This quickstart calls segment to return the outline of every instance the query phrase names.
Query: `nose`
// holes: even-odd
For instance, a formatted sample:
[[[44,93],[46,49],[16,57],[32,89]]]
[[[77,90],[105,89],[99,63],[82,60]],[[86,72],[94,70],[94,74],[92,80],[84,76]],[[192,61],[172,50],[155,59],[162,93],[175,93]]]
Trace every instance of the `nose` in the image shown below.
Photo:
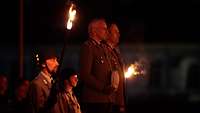
[[[56,58],[55,62],[58,67],[59,63]]]

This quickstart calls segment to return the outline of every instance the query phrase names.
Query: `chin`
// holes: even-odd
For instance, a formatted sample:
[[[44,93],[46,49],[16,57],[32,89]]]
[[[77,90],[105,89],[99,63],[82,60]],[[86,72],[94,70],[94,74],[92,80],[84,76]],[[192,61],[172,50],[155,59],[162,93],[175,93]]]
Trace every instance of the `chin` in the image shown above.
[[[56,69],[58,68],[54,69],[55,74],[56,73],[58,69]]]

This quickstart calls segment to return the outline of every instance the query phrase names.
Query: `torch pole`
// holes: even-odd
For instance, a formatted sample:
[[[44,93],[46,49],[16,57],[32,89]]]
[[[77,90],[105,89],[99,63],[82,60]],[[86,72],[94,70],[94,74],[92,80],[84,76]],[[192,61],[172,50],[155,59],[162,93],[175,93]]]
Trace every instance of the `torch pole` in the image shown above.
[[[76,14],[76,10],[72,9],[76,6],[72,3],[68,3],[69,7],[70,6],[68,10],[69,10],[68,13],[68,17],[66,27],[67,29],[66,34],[66,38],[64,38],[64,45],[61,52],[60,60],[59,64],[60,64],[58,68],[58,72],[60,73],[63,61],[66,47],[67,39],[68,38],[70,38],[70,31],[72,28],[73,23],[72,25],[72,23],[74,19]]]
[[[70,36],[70,30],[67,30],[66,35],[66,37],[64,39],[64,43],[61,51],[59,63],[58,72],[59,74],[61,71],[64,59],[65,52],[67,47],[67,38],[71,37]]]
[[[127,93],[128,95],[127,90],[127,80],[124,75],[124,88],[123,86],[124,90],[124,99],[125,103],[124,101],[125,107],[125,112],[128,112],[127,109],[128,102],[127,104],[128,101],[128,97],[127,99],[128,96]]]

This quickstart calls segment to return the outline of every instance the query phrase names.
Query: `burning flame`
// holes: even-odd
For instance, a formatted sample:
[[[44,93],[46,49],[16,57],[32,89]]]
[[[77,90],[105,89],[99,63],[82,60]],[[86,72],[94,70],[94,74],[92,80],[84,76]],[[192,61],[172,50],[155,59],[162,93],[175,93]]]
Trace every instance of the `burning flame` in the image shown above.
[[[74,9],[75,5],[73,4],[72,3],[69,9],[68,18],[69,16],[67,23],[67,29],[70,30],[72,28],[74,19],[75,19],[76,14],[76,10]]]
[[[145,73],[144,69],[141,68],[141,64],[137,62],[135,62],[135,63],[130,65],[125,73],[124,72],[125,78],[129,78],[133,76],[136,76],[141,74],[145,74],[144,71]]]
[[[125,78],[129,78],[133,75],[136,75],[137,74],[136,67],[134,64],[131,64],[128,68],[126,72],[125,73]]]

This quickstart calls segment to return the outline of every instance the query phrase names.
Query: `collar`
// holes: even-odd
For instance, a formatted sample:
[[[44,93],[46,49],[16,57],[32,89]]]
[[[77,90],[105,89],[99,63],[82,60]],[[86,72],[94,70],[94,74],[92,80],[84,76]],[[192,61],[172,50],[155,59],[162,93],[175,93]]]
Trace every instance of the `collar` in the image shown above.
[[[114,47],[111,43],[107,43],[110,48],[113,49],[114,49]]]
[[[90,38],[90,40],[99,45],[101,44],[100,41],[96,40],[98,39]]]
[[[41,73],[40,71],[41,75],[43,75],[50,84],[52,80],[52,79],[50,74],[45,74],[42,70]]]

